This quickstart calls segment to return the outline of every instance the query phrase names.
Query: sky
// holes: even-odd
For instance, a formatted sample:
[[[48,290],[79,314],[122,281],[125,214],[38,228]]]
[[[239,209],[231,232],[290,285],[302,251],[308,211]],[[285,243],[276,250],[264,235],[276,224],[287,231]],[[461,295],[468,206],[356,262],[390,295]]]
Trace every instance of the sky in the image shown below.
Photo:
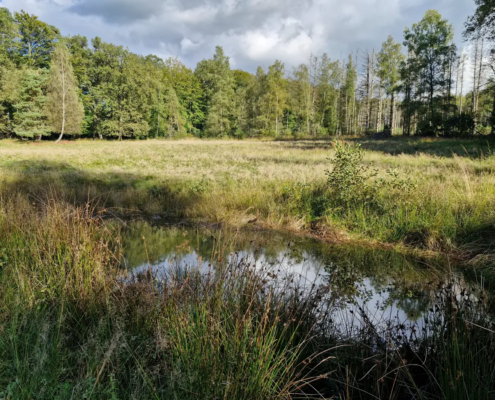
[[[92,38],[98,35],[105,41],[124,46],[139,54],[154,54],[162,58],[177,57],[193,69],[198,61],[212,56],[217,45],[223,46],[225,52],[230,58],[232,67],[254,72],[259,65],[265,68],[277,59],[283,61],[287,67],[294,67],[308,60],[310,55],[326,53],[333,59],[343,59],[351,52],[379,49],[389,34],[402,43],[404,28],[420,20],[428,9],[436,9],[454,25],[457,44],[461,47],[466,46],[461,37],[464,22],[475,9],[474,0],[0,0],[0,5],[14,11],[23,10],[60,29],[63,35],[79,34]]]

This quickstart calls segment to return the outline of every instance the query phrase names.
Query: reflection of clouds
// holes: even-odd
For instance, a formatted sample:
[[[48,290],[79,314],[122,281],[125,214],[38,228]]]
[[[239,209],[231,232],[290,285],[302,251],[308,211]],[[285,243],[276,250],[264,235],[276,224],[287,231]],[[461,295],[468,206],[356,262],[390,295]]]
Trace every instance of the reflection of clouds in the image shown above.
[[[411,326],[420,331],[423,327],[423,319],[414,306],[413,301],[404,303],[390,297],[390,293],[383,284],[375,287],[372,280],[367,278],[352,282],[346,281],[345,285],[353,284],[352,297],[349,293],[348,288],[335,286],[339,282],[332,282],[332,275],[325,268],[325,261],[307,252],[281,251],[267,255],[263,249],[257,250],[244,250],[229,254],[226,262],[232,265],[248,264],[254,267],[259,272],[273,274],[280,283],[282,287],[290,281],[291,287],[299,287],[302,293],[311,291],[315,286],[328,285],[330,289],[329,293],[321,301],[321,310],[331,312],[334,329],[344,337],[356,336],[367,326],[372,326],[378,331],[386,332],[390,325],[402,324],[406,327],[405,331],[411,333]],[[156,262],[150,264],[146,263],[132,270],[131,276],[135,277],[149,271],[157,282],[167,281],[179,272],[198,271],[205,275],[213,270],[209,267],[215,263],[203,258],[194,250],[187,254],[178,254],[174,252],[164,255]],[[416,318],[409,318],[416,313]],[[296,252],[297,257],[291,257]]]
[[[200,272],[203,277],[215,274],[216,259],[221,258],[220,264],[227,263],[229,274],[235,271],[251,272],[256,270],[264,287],[273,289],[280,294],[285,293],[313,301],[313,316],[320,321],[315,327],[315,333],[330,336],[345,343],[365,344],[376,354],[395,350],[403,346],[417,349],[425,338],[432,338],[442,333],[443,323],[456,307],[466,307],[472,319],[490,327],[492,322],[482,305],[477,304],[481,295],[461,275],[455,274],[439,277],[439,271],[432,273],[438,279],[417,270],[420,264],[397,253],[350,246],[335,246],[311,240],[263,232],[235,232],[236,241],[231,242],[228,232],[186,230],[177,228],[153,229],[148,225],[142,224],[126,233],[134,238],[123,242],[128,244],[127,253],[136,251],[140,254],[133,260],[141,260],[141,264],[131,270],[130,281],[139,280],[138,275],[150,271],[159,288],[163,281],[181,282],[189,273]],[[142,236],[146,236],[148,252],[153,255],[149,265],[140,253]],[[226,243],[231,244],[230,248],[243,249],[236,252],[228,252]],[[218,241],[216,237],[222,237],[225,241]]]

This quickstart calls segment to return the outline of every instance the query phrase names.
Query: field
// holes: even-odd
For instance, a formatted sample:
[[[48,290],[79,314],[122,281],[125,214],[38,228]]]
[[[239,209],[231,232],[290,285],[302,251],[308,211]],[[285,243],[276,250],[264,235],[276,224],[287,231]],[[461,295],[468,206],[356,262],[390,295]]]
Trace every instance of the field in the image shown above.
[[[265,399],[329,398],[364,399],[462,399],[467,391],[474,400],[494,396],[495,327],[491,294],[484,289],[492,286],[495,234],[495,156],[490,142],[473,140],[395,139],[380,141],[349,138],[350,146],[330,141],[201,141],[197,140],[155,141],[33,143],[0,141],[0,399]],[[246,260],[229,261],[218,255],[213,275],[181,270],[167,281],[158,282],[146,272],[129,281],[123,267],[123,222],[126,218],[240,228],[245,226],[293,232],[354,246],[348,261],[348,247],[341,246],[341,255],[329,246],[330,283],[312,287],[306,294],[293,279],[279,279],[267,269],[257,270]],[[346,325],[335,323],[329,309],[340,312],[342,304],[351,304],[360,282],[369,277],[384,284],[394,277],[396,301],[427,313],[426,336],[406,337],[403,326],[369,320],[357,334],[342,338]],[[133,243],[148,255],[144,238],[136,237]],[[464,278],[457,274],[457,262],[469,270]],[[418,293],[426,293],[427,302],[423,304]],[[214,246],[229,252],[224,242]],[[171,236],[180,241],[181,231]]]
[[[465,140],[401,139],[385,141],[357,140],[365,150],[363,164],[377,169],[378,179],[391,169],[397,171],[399,177],[413,180],[418,186],[406,195],[400,195],[401,189],[383,189],[378,195],[379,208],[371,206],[365,201],[352,207],[341,207],[325,203],[327,172],[332,169],[333,141],[202,141],[197,140],[110,142],[87,141],[67,142],[62,144],[5,142],[0,143],[0,172],[2,179],[3,193],[24,192],[36,198],[49,192],[74,204],[89,203],[114,214],[146,214],[241,226],[256,219],[257,224],[264,227],[316,234],[333,241],[361,241],[392,244],[408,248],[449,253],[464,257],[486,251],[494,241],[493,227],[495,222],[495,156],[488,141]]]

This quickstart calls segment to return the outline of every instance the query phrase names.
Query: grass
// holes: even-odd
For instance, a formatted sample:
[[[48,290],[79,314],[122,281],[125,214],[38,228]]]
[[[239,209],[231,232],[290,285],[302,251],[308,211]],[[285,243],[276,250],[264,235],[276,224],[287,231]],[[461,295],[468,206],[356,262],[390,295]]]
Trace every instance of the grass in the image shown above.
[[[295,399],[299,398],[388,399],[437,399],[490,398],[495,392],[495,370],[491,361],[495,352],[494,324],[484,301],[464,283],[454,279],[442,287],[433,281],[421,289],[431,299],[434,310],[428,315],[424,334],[406,330],[399,321],[377,320],[356,306],[355,320],[338,320],[348,282],[350,293],[355,291],[355,280],[348,277],[356,272],[353,264],[341,263],[329,276],[329,282],[318,287],[306,286],[306,295],[296,276],[281,279],[270,269],[258,269],[247,260],[235,258],[227,262],[220,256],[209,273],[200,274],[197,269],[175,270],[169,279],[157,282],[147,273],[129,280],[119,267],[120,261],[119,227],[105,223],[86,207],[76,207],[51,200],[35,204],[19,198],[0,203],[0,234],[3,253],[0,276],[0,395],[3,399],[197,399]],[[462,298],[458,300],[456,287],[462,289]]]
[[[495,215],[495,159],[490,142],[471,140],[409,139],[399,138],[385,141],[350,139],[351,142],[359,142],[365,150],[364,164],[378,170],[378,177],[386,176],[389,169],[417,182],[417,189],[404,196],[398,191],[381,190],[379,201],[380,207],[370,207],[366,202],[344,209],[328,204],[329,191],[326,181],[326,173],[331,167],[329,160],[334,154],[333,143],[329,141],[201,141],[197,140],[112,142],[85,141],[69,142],[58,146],[51,143],[23,143],[5,140],[0,143],[0,169],[3,193],[22,192],[34,199],[50,188],[61,199],[80,205],[90,201],[95,207],[113,209],[114,213],[142,213],[241,226],[256,219],[258,226],[317,234],[329,239],[388,243],[415,249],[453,253],[472,257],[493,248]]]
[[[248,260],[219,258],[210,273],[178,269],[167,281],[157,282],[147,272],[130,281],[122,269],[122,235],[118,224],[105,224],[102,217],[131,215],[187,219],[240,226],[255,224],[271,228],[316,234],[331,240],[388,244],[413,250],[452,254],[472,259],[469,268],[492,269],[495,216],[495,160],[487,142],[397,139],[382,142],[358,140],[365,150],[363,164],[377,170],[377,179],[389,176],[387,169],[396,168],[399,176],[417,181],[417,187],[404,194],[402,188],[386,184],[346,203],[337,186],[328,187],[327,174],[336,151],[330,141],[225,141],[67,142],[59,146],[49,143],[0,142],[0,398],[9,399],[272,399],[320,398],[347,399],[434,399],[489,398],[495,394],[493,360],[495,352],[494,325],[489,306],[466,282],[453,279],[441,287],[436,280],[419,288],[433,308],[423,334],[414,334],[389,321],[374,321],[363,309],[355,313],[359,321],[335,322],[342,303],[334,289],[342,284],[342,296],[354,293],[356,269],[352,262],[334,265],[327,285],[312,287],[303,295],[297,279],[281,279],[268,269],[256,269]],[[379,272],[386,265],[412,287],[399,300],[411,303],[418,288],[399,269],[407,267],[384,255],[384,263],[376,265],[376,280],[388,282]],[[369,264],[365,250],[359,262]]]
[[[133,281],[124,283],[125,273],[117,268],[120,262],[118,232],[92,217],[87,208],[78,208],[50,201],[36,206],[20,201],[1,203],[0,228],[5,259],[0,276],[0,397],[8,399],[130,398],[213,399],[221,398],[244,399],[284,399],[298,393],[310,380],[302,363],[310,337],[312,320],[310,304],[321,294],[317,289],[306,298],[297,297],[299,287],[287,284],[266,286],[266,279],[276,282],[267,271],[261,272],[243,260],[228,264],[218,263],[214,273],[203,275],[196,271],[177,271],[173,277],[159,286],[146,274]]]

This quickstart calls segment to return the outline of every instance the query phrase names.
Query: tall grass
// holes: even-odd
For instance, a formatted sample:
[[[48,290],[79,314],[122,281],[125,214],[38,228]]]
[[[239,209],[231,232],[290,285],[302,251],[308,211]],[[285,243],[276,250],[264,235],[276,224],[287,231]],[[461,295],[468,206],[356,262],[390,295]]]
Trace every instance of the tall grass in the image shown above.
[[[233,142],[116,143],[109,153],[108,144],[79,142],[62,150],[48,145],[33,147],[8,142],[0,168],[4,174],[0,209],[0,398],[10,399],[190,399],[254,399],[327,398],[352,399],[489,398],[494,395],[495,372],[492,366],[495,342],[491,314],[479,293],[455,292],[452,286],[430,288],[432,311],[424,333],[414,333],[387,321],[374,322],[362,311],[360,330],[335,317],[338,304],[331,292],[332,282],[318,287],[302,287],[295,278],[276,276],[273,270],[257,268],[247,260],[219,261],[206,274],[195,268],[177,272],[162,282],[147,272],[130,280],[121,267],[121,243],[118,225],[105,223],[101,216],[143,214],[223,221],[235,224],[253,223],[309,231],[337,239],[353,238],[397,243],[423,250],[482,253],[491,261],[494,213],[493,157],[442,158],[432,155],[393,156],[376,150],[364,154],[363,162],[378,168],[378,178],[389,168],[399,165],[400,173],[418,181],[418,189],[404,196],[396,190],[374,190],[372,202],[335,203],[335,188],[328,187],[325,176],[332,150],[326,141],[315,148],[314,142],[236,144],[239,154],[232,152]],[[179,146],[187,146],[188,155],[178,153]]]
[[[394,170],[402,177],[417,182],[417,188],[402,196],[401,191],[382,188],[377,198],[378,208],[362,202],[351,208],[331,204],[326,172],[332,168],[329,160],[336,154],[331,141],[157,141],[116,143],[81,141],[58,147],[52,144],[28,145],[2,141],[0,171],[4,177],[1,185],[5,193],[19,191],[34,197],[40,197],[49,185],[56,191],[58,197],[81,206],[89,201],[113,215],[145,215],[223,223],[241,226],[251,221],[266,227],[314,233],[332,240],[388,243],[423,251],[446,252],[467,258],[489,250],[494,237],[493,226],[495,219],[495,160],[489,143],[481,141],[395,139],[387,141],[359,140],[364,150],[362,165],[378,170],[376,179],[387,178],[389,170]]]
[[[222,257],[206,272],[195,268],[174,270],[167,279],[158,280],[148,272],[130,277],[120,270],[119,231],[95,217],[88,207],[77,207],[52,199],[36,204],[17,198],[3,201],[0,222],[2,250],[0,329],[0,395],[6,399],[153,399],[160,398],[183,399],[276,399],[305,398],[379,399],[488,398],[494,394],[495,370],[491,361],[495,352],[493,321],[480,292],[472,292],[464,283],[453,280],[449,285],[429,288],[432,311],[427,314],[424,331],[414,330],[392,320],[375,321],[361,308],[355,316],[358,320],[338,318],[343,303],[331,291],[333,274],[326,283],[315,287],[289,275],[278,276],[276,271],[233,256],[228,262]]]
[[[130,282],[117,268],[120,261],[117,233],[93,215],[89,207],[79,208],[51,199],[36,205],[18,199],[3,202],[0,223],[0,237],[7,259],[1,272],[0,289],[2,296],[0,319],[0,393],[7,399],[54,398],[203,398],[262,399],[287,398],[305,386],[303,360],[312,325],[310,297],[303,299],[296,295],[300,287],[275,284],[276,280],[266,271],[262,272],[242,261],[220,265],[207,277],[194,270],[178,273],[171,279],[159,284],[147,273]]]

